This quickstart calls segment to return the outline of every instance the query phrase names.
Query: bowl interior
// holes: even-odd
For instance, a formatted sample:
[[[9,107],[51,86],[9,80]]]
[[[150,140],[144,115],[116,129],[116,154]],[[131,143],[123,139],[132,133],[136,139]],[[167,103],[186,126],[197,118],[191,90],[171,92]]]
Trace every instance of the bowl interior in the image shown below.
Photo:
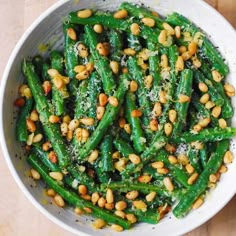
[[[74,233],[99,235],[115,235],[118,233],[112,232],[108,229],[100,231],[95,231],[90,225],[92,217],[84,216],[85,217],[76,216],[71,208],[60,209],[48,203],[50,201],[45,194],[43,183],[36,183],[28,177],[28,171],[29,167],[25,161],[24,154],[20,144],[15,141],[15,125],[16,111],[12,104],[17,96],[17,92],[18,86],[23,80],[20,67],[23,58],[35,55],[38,52],[48,54],[43,50],[48,47],[54,49],[63,48],[62,21],[65,19],[68,12],[82,8],[105,9],[116,10],[121,1],[104,0],[92,1],[80,0],[82,1],[61,1],[43,15],[25,34],[18,44],[10,59],[2,81],[1,100],[1,140],[5,156],[11,170],[16,180],[29,199],[43,212],[52,220]],[[232,78],[236,77],[236,47],[234,47],[236,39],[236,35],[233,29],[218,13],[203,2],[198,0],[187,1],[185,0],[155,0],[151,1],[145,0],[141,0],[145,5],[149,6],[158,12],[163,15],[176,11],[181,13],[190,19],[210,35],[212,41],[219,49],[226,59],[229,64],[231,72],[227,79],[228,81],[236,86],[236,81]],[[179,235],[191,230],[206,221],[220,210],[230,199],[234,195],[236,188],[233,184],[233,180],[236,179],[236,171],[235,173],[236,161],[229,168],[228,172],[222,176],[217,188],[207,196],[207,200],[201,208],[191,213],[183,219],[177,220],[174,216],[170,214],[157,225],[140,224],[134,227],[134,229],[118,234],[132,235],[143,235],[147,232],[150,236],[158,233],[162,235]],[[235,139],[231,144],[231,149],[236,155],[235,146]],[[236,127],[236,115],[232,121],[232,125]],[[235,97],[233,103],[234,107],[236,103]],[[131,2],[139,2],[135,0]]]

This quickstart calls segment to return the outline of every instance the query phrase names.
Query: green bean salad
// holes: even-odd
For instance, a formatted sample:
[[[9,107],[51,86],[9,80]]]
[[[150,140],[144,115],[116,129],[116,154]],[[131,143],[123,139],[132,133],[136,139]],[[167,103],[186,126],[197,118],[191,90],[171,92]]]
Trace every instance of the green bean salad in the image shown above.
[[[58,207],[73,206],[76,214],[89,214],[95,217],[93,227],[99,229],[108,226],[117,231],[128,229],[138,222],[157,224],[170,210],[178,218],[184,217],[191,209],[196,209],[203,204],[208,190],[215,187],[221,175],[227,171],[227,164],[232,162],[233,156],[229,148],[231,138],[236,135],[236,128],[230,127],[230,119],[234,113],[230,98],[235,95],[235,88],[225,80],[229,72],[227,64],[204,33],[185,17],[175,12],[164,18],[144,6],[123,2],[116,12],[105,12],[86,9],[69,13],[68,18],[63,24],[64,40],[64,51],[53,50],[47,58],[38,55],[23,60],[22,69],[25,79],[19,88],[19,96],[14,103],[19,109],[18,118],[16,122],[16,139],[24,144],[30,169],[30,176],[35,180],[42,179],[47,187],[46,193]]]

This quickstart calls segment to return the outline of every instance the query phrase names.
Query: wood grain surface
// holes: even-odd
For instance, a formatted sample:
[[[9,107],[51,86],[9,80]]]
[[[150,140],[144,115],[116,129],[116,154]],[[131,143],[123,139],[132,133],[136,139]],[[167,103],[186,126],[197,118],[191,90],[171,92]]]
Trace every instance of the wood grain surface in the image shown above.
[[[64,230],[50,221],[43,215],[29,202],[16,184],[11,174],[6,165],[1,150],[0,151],[0,207],[0,236],[37,236],[42,235],[47,236],[52,235],[63,236],[72,235]],[[1,30],[0,37],[1,46],[0,53],[1,57],[0,64],[0,74],[2,74],[8,58],[17,41],[30,24],[45,10],[57,1],[55,0],[0,0],[0,26]],[[234,197],[227,205],[224,209],[219,212],[216,216],[203,225],[189,233],[185,236],[232,236],[236,235],[236,197]],[[214,7],[236,28],[236,0],[207,0],[208,3]]]

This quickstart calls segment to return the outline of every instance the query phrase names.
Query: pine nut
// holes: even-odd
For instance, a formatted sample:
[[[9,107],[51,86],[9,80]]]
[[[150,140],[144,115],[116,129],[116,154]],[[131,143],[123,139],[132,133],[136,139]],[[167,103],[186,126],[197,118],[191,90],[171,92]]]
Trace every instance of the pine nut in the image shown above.
[[[75,119],[71,120],[68,126],[69,130],[74,131],[77,127],[78,129],[79,124],[79,120],[78,119]]]
[[[162,114],[162,107],[160,102],[156,102],[155,104],[152,112],[154,116],[158,117],[159,116]]]
[[[163,179],[163,183],[168,191],[172,192],[174,190],[174,186],[170,178],[171,177],[166,177]]]
[[[91,198],[91,202],[95,205],[98,201],[100,197],[98,192],[94,192],[93,194],[92,192]]]
[[[77,16],[80,18],[88,18],[92,15],[92,11],[89,9],[84,9],[86,10],[81,10],[77,12]]]
[[[119,232],[123,231],[123,227],[119,225],[115,224],[112,224],[111,227],[112,230]]]
[[[103,44],[105,43],[98,43],[96,47],[96,48],[100,55],[104,56],[108,56],[109,52],[108,48]]]
[[[168,66],[168,58],[166,54],[162,54],[161,56],[161,60],[160,64],[162,68],[167,68]]]
[[[212,183],[216,183],[217,182],[217,178],[215,174],[211,174],[209,177],[209,181]]]
[[[59,72],[55,69],[52,68],[47,71],[47,72],[50,77],[53,78],[59,75]]]
[[[201,82],[198,84],[198,86],[199,90],[204,93],[208,92],[208,87],[205,83]]]
[[[209,117],[205,118],[204,118],[199,121],[198,124],[203,128],[207,127],[210,122],[211,122],[211,118]]]
[[[120,159],[120,160],[114,163],[114,165],[115,169],[116,169],[120,172],[124,170],[126,164],[126,160],[124,159]]]
[[[118,19],[122,19],[127,17],[128,16],[128,12],[124,9],[123,9],[121,10],[120,10],[115,13],[114,12],[114,16],[113,14],[114,18]]]
[[[109,203],[113,203],[114,201],[113,191],[111,189],[107,189],[106,196],[106,202]]]
[[[140,34],[140,28],[138,24],[136,23],[132,23],[130,27],[130,30],[132,34],[136,36]]]
[[[149,183],[151,181],[152,177],[153,176],[147,175],[143,175],[138,177],[138,181],[141,183]]]
[[[53,197],[57,194],[56,193],[53,189],[48,189],[46,193],[47,193],[47,196],[52,197]]]
[[[130,124],[125,124],[124,127],[124,131],[125,129],[126,133],[131,134],[131,129]]]
[[[126,215],[123,211],[118,211],[117,209],[114,213],[115,215],[123,219],[125,219]]]
[[[15,106],[18,107],[23,107],[25,104],[25,99],[21,97],[19,98],[17,98],[14,103]]]
[[[48,141],[46,142],[42,145],[43,152],[44,151],[48,151],[52,146],[50,142]]]
[[[28,87],[24,89],[23,96],[27,98],[31,98],[32,96],[32,94],[30,88],[28,88]]]
[[[100,24],[95,24],[93,28],[93,29],[96,33],[100,33],[99,34],[103,32],[103,26]]]
[[[165,44],[165,43],[167,40],[167,34],[166,30],[161,30],[161,31],[158,37],[158,42],[161,44]]]
[[[122,211],[126,209],[127,207],[127,203],[126,202],[121,200],[121,201],[116,202],[115,207],[116,210]]]
[[[137,201],[133,201],[133,205],[135,208],[144,212],[147,210],[147,206],[146,203],[141,200],[135,200]]]
[[[149,124],[149,127],[151,131],[157,131],[158,129],[158,123],[156,119],[152,119]]]
[[[66,136],[66,135],[68,131],[68,124],[66,123],[61,123],[60,127],[62,135],[62,136]]]
[[[90,163],[94,163],[94,161],[96,161],[99,155],[99,154],[98,150],[94,149],[96,150],[93,150],[90,154],[88,158],[88,162]]]
[[[167,136],[168,136],[172,133],[173,127],[171,123],[166,123],[164,126],[164,131]]]
[[[40,133],[36,134],[33,138],[33,143],[37,143],[41,141],[43,139],[43,135]]]
[[[169,173],[169,170],[166,168],[159,168],[158,170],[157,168],[157,173],[162,174],[164,175]]]
[[[89,55],[88,50],[84,44],[80,43],[79,43],[77,47],[78,53],[80,57],[84,58],[88,57],[88,53]]]
[[[99,102],[100,106],[105,106],[107,104],[108,100],[108,96],[106,94],[102,93],[100,93],[99,96]]]
[[[147,202],[152,202],[156,196],[156,192],[150,192],[147,196],[146,194],[146,198],[145,196]]]
[[[171,153],[177,152],[176,151],[176,147],[174,145],[167,143],[164,147],[166,151],[167,151]]]
[[[185,166],[186,165],[190,162],[189,161],[188,157],[184,154],[179,154],[177,157],[179,163]]]
[[[190,59],[192,55],[192,53],[191,55],[189,51],[185,51],[187,52],[183,52],[181,55],[184,61],[186,61]]]
[[[88,126],[89,126],[93,125],[95,121],[94,120],[93,118],[83,118],[79,120],[81,121],[80,122],[85,125]]]
[[[221,112],[221,110],[222,110],[220,106],[216,106],[212,109],[212,113],[211,113],[213,117],[218,118],[220,116]]]
[[[126,124],[126,120],[123,118],[121,118],[117,121],[119,122],[119,126],[120,128],[124,128],[125,124]]]
[[[132,163],[136,165],[137,163],[138,165],[141,161],[140,157],[135,154],[129,154],[129,159]]]
[[[147,89],[150,89],[152,87],[153,79],[152,75],[147,75],[149,76],[145,76],[144,80],[144,84]]]
[[[114,203],[106,203],[105,206],[106,209],[111,211],[112,210],[114,209]]]
[[[92,73],[94,69],[94,63],[90,62],[85,65],[86,69],[89,73]]]
[[[117,107],[119,104],[118,99],[116,97],[112,96],[111,95],[108,99],[109,104],[112,106]]]
[[[141,22],[145,25],[149,27],[154,27],[155,23],[154,19],[146,17],[145,17],[141,19]]]
[[[190,97],[186,95],[182,94],[179,94],[178,98],[178,102],[181,103],[189,102],[190,101]]]
[[[177,112],[175,110],[171,109],[170,111],[169,109],[168,115],[169,119],[173,124],[176,120],[177,116]]]
[[[228,83],[227,82],[224,86],[225,93],[226,92],[235,94],[235,90],[234,86]]]
[[[175,35],[175,31],[172,26],[165,22],[162,24],[162,25],[165,30],[166,30],[168,36],[169,35]]]
[[[82,195],[86,195],[88,191],[87,192],[87,187],[84,185],[79,185],[78,188],[78,193]]]
[[[211,96],[207,93],[203,95],[202,95],[200,99],[200,103],[205,104],[209,101],[210,97]]]
[[[191,185],[196,181],[198,177],[198,173],[193,173],[188,179],[187,183],[190,185]]]
[[[68,130],[66,137],[67,140],[70,141],[72,140],[73,136],[73,131],[72,130]]]
[[[50,172],[49,175],[51,177],[54,179],[59,181],[63,180],[63,174],[60,172]]]
[[[193,126],[193,130],[198,133],[199,132],[202,130],[202,126],[199,124],[197,124]]]
[[[192,55],[196,54],[198,47],[197,49],[197,44],[194,42],[190,42],[188,46],[188,50],[191,55]]]
[[[178,56],[175,66],[176,71],[180,71],[184,70],[184,61],[182,57],[183,56]]]
[[[67,30],[67,34],[70,39],[75,41],[77,38],[77,36],[75,30],[72,28],[68,28]]]
[[[221,165],[221,167],[219,169],[219,173],[222,173],[220,174],[225,173],[226,173],[228,169],[227,168],[225,165]]]
[[[131,111],[131,116],[135,118],[143,116],[142,115],[142,111],[138,110],[135,110]]]
[[[164,167],[164,163],[161,161],[155,161],[157,162],[153,162],[151,165],[152,167],[156,169],[163,168]]]
[[[31,144],[32,146],[34,134],[35,133],[31,133],[30,136],[29,134],[26,142],[27,146],[26,144],[27,149],[31,150],[30,149]]]
[[[137,221],[137,219],[135,215],[131,213],[127,214],[126,215],[126,219],[132,224],[136,223]]]
[[[93,222],[92,226],[96,229],[100,229],[103,228],[106,224],[106,222],[102,219],[97,219]]]
[[[225,119],[221,118],[218,120],[219,127],[223,129],[227,127],[227,123]]]
[[[191,145],[191,146],[197,150],[199,150],[203,149],[204,145],[204,144],[198,141],[194,141],[196,142],[192,142]]]
[[[188,174],[192,174],[194,172],[194,168],[191,164],[187,164],[185,167]]]
[[[228,97],[232,97],[235,96],[235,93],[226,92],[226,94]]]
[[[33,110],[30,115],[30,120],[34,121],[35,122],[39,120],[39,116],[37,111],[35,110]]]
[[[212,101],[208,101],[205,105],[206,110],[207,109],[210,109],[214,107],[215,105]]]
[[[66,206],[65,205],[64,199],[59,195],[57,193],[54,197],[54,202],[55,202],[57,206],[62,207]]]
[[[130,92],[136,92],[138,88],[138,85],[136,81],[132,80],[130,83]]]
[[[212,73],[212,77],[214,81],[219,82],[223,79],[221,75],[217,70],[213,70]]]
[[[91,208],[87,207],[84,207],[83,209],[85,212],[89,214],[93,212],[92,211]]]
[[[232,163],[233,159],[233,155],[231,151],[227,151],[224,156],[224,160],[223,158],[225,164],[229,164]]]
[[[187,51],[187,48],[184,46],[180,46],[178,49],[180,54],[182,54]]]
[[[78,65],[76,66],[75,66],[73,70],[75,71],[73,72],[80,73],[86,71],[86,66],[84,65]]]
[[[119,63],[115,61],[110,61],[110,67],[112,71],[114,74],[118,74],[119,70]]]
[[[60,121],[60,117],[55,115],[50,115],[49,120],[50,123],[58,123]]]
[[[124,74],[129,72],[128,68],[127,67],[123,67],[122,69],[122,73],[124,73]]]
[[[198,198],[194,203],[192,206],[192,209],[198,209],[204,202],[202,198]]]
[[[69,124],[71,120],[70,116],[68,115],[66,115],[64,116],[62,121],[65,123]]]
[[[38,171],[32,168],[31,170],[30,168],[30,173],[31,175],[34,180],[39,180],[41,177]]]
[[[192,59],[193,66],[198,69],[199,68],[200,68],[202,64],[201,61],[196,57],[198,56],[194,56],[190,59]]]
[[[180,26],[176,26],[174,30],[175,30],[175,35],[178,40],[181,36],[181,27]]]
[[[171,165],[172,164],[177,164],[178,162],[177,158],[175,156],[171,155],[170,156],[169,154],[168,159]]]
[[[26,121],[27,130],[32,133],[34,133],[36,130],[36,126],[34,122],[35,121],[30,120],[32,119],[27,118]]]
[[[113,159],[118,159],[122,156],[121,155],[119,151],[117,151],[113,153],[112,156]]]
[[[133,200],[137,198],[139,194],[140,193],[136,190],[133,190],[126,193],[126,198],[130,200]]]
[[[105,208],[104,207],[106,203],[106,199],[104,197],[100,197],[97,203],[99,204],[97,205],[101,208]]]
[[[137,52],[133,49],[131,48],[127,48],[123,50],[124,54],[130,56],[134,56],[136,53]]]

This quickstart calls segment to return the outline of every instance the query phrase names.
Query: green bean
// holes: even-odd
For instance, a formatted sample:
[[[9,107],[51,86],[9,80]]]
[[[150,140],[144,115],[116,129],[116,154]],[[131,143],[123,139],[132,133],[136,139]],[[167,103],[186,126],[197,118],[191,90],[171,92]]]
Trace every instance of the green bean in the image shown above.
[[[48,63],[44,62],[42,66],[42,75],[41,76],[43,81],[47,81],[50,80],[48,72],[49,68],[50,70],[50,65]]]
[[[43,68],[43,59],[41,55],[35,55],[37,56],[33,57],[32,62],[35,68],[36,73],[40,76],[41,76]]]
[[[189,145],[189,149],[187,155],[191,165],[192,165],[195,171],[195,172],[200,173],[201,173],[202,170],[200,162],[201,162],[201,157],[200,150],[198,150],[190,146]]]
[[[113,143],[114,143],[115,148],[123,155],[121,156],[128,158],[130,154],[134,154],[135,152],[131,146],[126,142],[121,139],[117,138],[116,138]]]
[[[111,60],[117,61],[118,62],[120,61],[122,56],[123,40],[121,32],[117,31],[119,30],[111,29],[108,34],[109,38],[109,42],[111,49],[110,56]]]

